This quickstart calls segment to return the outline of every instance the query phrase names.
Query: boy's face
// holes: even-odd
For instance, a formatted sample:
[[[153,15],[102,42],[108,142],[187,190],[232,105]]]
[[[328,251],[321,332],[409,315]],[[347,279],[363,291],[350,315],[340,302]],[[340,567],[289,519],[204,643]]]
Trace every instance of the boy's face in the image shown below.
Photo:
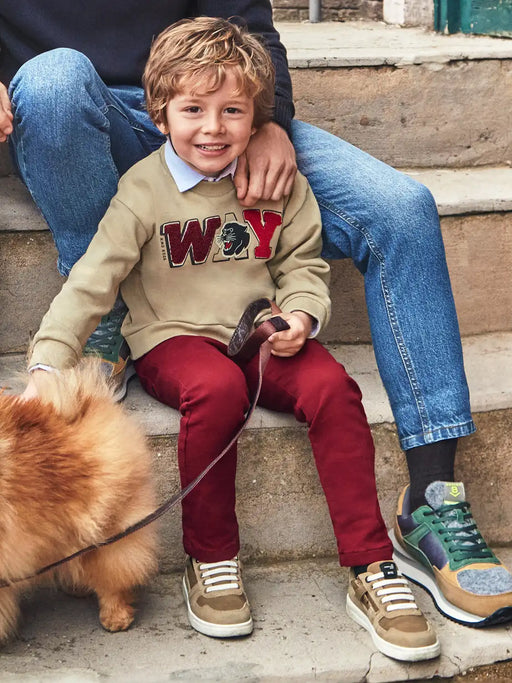
[[[190,166],[202,174],[208,176],[216,176],[237,157],[245,151],[251,136],[255,131],[253,126],[254,110],[253,99],[242,93],[237,94],[238,82],[234,74],[229,69],[223,84],[218,90],[208,93],[191,93],[186,84],[182,93],[175,95],[168,103],[164,113],[166,121],[157,126],[165,134],[169,134],[176,153]]]

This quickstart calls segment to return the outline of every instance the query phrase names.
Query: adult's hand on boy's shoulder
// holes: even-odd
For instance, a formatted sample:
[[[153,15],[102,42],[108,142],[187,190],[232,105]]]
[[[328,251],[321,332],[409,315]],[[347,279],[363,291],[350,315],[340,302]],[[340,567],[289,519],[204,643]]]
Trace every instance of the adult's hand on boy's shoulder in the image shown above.
[[[244,155],[239,158],[234,181],[237,191],[237,196],[241,204],[248,207],[253,205],[261,199],[277,201],[291,192],[297,169],[295,150],[285,130],[275,122],[267,122],[256,131],[252,137]]]
[[[7,136],[11,134],[13,130],[12,122],[13,120],[13,115],[11,109],[11,105],[7,90],[4,84],[0,83],[0,142],[4,142],[7,140]]]
[[[289,324],[289,329],[272,334],[268,339],[272,347],[271,351],[272,355],[283,357],[289,357],[294,355],[300,350],[311,333],[313,326],[313,318],[308,313],[301,311],[295,311],[291,313],[281,313],[280,316]]]

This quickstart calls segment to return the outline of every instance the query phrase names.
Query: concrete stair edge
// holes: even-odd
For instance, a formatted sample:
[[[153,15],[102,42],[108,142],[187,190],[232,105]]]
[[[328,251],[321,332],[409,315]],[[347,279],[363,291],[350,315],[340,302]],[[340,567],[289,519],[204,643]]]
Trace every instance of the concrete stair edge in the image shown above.
[[[512,211],[512,168],[508,165],[501,166],[487,166],[468,168],[434,168],[400,169],[408,175],[428,187],[434,196],[441,217],[475,213],[488,213]]]
[[[464,361],[471,394],[473,413],[485,412],[512,408],[512,332],[500,332],[463,338]],[[337,360],[342,363],[358,383],[363,393],[363,401],[370,424],[393,423],[393,417],[387,396],[379,375],[371,345],[365,344],[337,344],[326,346]],[[163,405],[145,393],[136,378],[130,381],[128,394],[123,405],[137,416],[149,436],[173,436],[179,432],[179,412]],[[23,387],[23,379],[17,373],[23,373],[25,366],[25,358],[23,354],[0,356],[0,383],[10,392],[20,392]],[[294,416],[274,412],[258,407],[246,429],[268,429],[298,426]]]
[[[456,34],[448,36],[417,27],[402,27],[381,22],[358,21],[354,22],[321,22],[316,24],[288,22],[277,22],[276,26],[287,51],[289,65],[291,69],[360,67],[379,66],[395,66],[399,67],[422,64],[441,64],[454,61],[497,59],[512,59],[512,44],[505,38]]]

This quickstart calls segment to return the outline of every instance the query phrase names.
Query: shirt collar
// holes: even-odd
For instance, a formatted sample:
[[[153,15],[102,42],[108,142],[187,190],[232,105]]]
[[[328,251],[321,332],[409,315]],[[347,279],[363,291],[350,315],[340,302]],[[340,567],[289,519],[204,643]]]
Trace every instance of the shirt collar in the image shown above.
[[[191,189],[204,180],[212,182],[218,181],[227,176],[233,177],[237,166],[237,159],[234,159],[217,177],[211,177],[203,175],[191,167],[182,159],[177,155],[168,139],[165,144],[165,160],[169,170],[175,181],[179,191],[182,193]]]

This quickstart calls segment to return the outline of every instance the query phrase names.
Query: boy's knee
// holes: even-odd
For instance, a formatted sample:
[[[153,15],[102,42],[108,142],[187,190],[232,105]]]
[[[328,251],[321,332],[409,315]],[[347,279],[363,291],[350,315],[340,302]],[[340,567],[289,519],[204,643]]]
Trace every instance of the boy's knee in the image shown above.
[[[248,392],[246,382],[241,372],[240,374],[233,374],[220,380],[218,376],[215,386],[211,385],[209,394],[211,398],[211,402],[217,406],[222,406],[222,410],[230,411],[232,408],[236,413],[241,407],[245,412]]]
[[[248,398],[248,393],[247,384],[244,376],[240,369],[233,363],[233,368],[228,367],[224,367],[221,374],[214,367],[212,372],[208,372],[204,367],[197,378],[197,382],[191,388],[191,393],[195,396],[199,403],[210,405],[212,410],[222,412],[226,414],[237,413],[242,409],[244,412],[247,408]]]
[[[323,401],[329,403],[341,394],[345,396],[351,395],[361,399],[361,393],[358,385],[354,379],[349,375],[340,363],[334,362],[323,368],[315,371],[314,379],[311,380],[311,391]]]

